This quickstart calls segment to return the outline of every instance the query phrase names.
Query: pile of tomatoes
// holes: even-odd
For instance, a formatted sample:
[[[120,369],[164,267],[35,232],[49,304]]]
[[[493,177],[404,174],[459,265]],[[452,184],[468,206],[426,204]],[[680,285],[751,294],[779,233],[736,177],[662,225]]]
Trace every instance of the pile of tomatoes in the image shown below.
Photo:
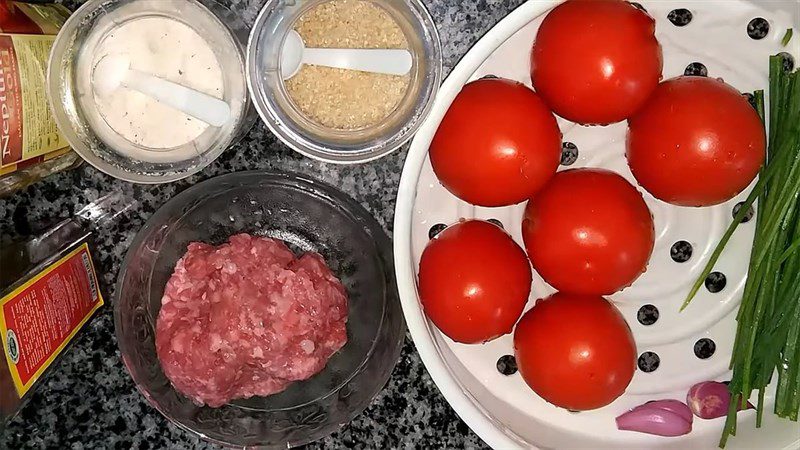
[[[627,120],[626,157],[639,186],[659,200],[678,206],[701,207],[726,202],[751,184],[764,162],[766,139],[760,118],[744,96],[721,80],[689,75],[662,81],[662,51],[654,33],[655,21],[645,11],[623,0],[569,0],[552,10],[541,24],[530,55],[532,90],[518,82],[492,77],[466,84],[449,108],[428,150],[434,171],[445,188],[464,201],[484,207],[498,207],[527,202],[522,223],[524,251],[500,226],[472,219],[452,224],[428,243],[419,265],[419,293],[426,315],[445,335],[458,342],[477,345],[514,331],[514,350],[520,373],[528,385],[547,402],[575,411],[604,407],[624,392],[635,371],[636,349],[628,324],[606,296],[630,286],[647,268],[655,238],[652,215],[638,189],[616,173],[604,169],[582,168],[557,172],[561,155],[561,134],[555,115],[582,125],[601,126]],[[539,300],[523,315],[531,290],[532,268],[558,292]]]

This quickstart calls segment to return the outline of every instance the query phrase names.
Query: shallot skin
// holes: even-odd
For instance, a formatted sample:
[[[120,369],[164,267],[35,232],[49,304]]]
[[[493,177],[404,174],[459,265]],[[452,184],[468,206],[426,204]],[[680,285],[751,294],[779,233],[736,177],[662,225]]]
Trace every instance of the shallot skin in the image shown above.
[[[688,434],[692,429],[692,414],[687,405],[677,400],[665,399],[645,403],[617,417],[616,422],[619,430],[633,431],[667,437],[673,437]]]
[[[693,420],[693,416],[689,407],[683,401],[672,399],[665,399],[661,400],[650,401],[640,406],[640,407],[649,406],[667,410],[672,412],[680,416],[685,420],[691,423]]]
[[[691,432],[694,415],[703,419],[711,419],[721,417],[727,414],[731,399],[727,384],[715,381],[705,381],[694,385],[688,391],[686,403],[673,399],[668,399],[649,401],[615,418],[619,430],[633,431],[668,437],[681,436]],[[753,408],[752,404],[743,400],[740,405],[739,410]]]
[[[702,419],[712,419],[726,416],[730,407],[731,395],[726,384],[715,381],[704,381],[694,385],[688,390],[686,402],[693,414]],[[739,410],[748,409],[754,407],[748,402],[742,400],[739,406]]]

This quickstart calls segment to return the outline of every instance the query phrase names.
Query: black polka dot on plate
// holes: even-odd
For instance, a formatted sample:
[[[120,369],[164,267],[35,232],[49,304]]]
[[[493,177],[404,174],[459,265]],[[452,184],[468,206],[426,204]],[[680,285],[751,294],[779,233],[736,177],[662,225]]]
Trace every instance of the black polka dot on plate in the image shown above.
[[[705,278],[705,286],[708,291],[712,293],[717,293],[721,291],[725,288],[727,282],[726,277],[723,273],[719,272],[712,272]]]
[[[763,39],[769,32],[770,27],[769,23],[766,19],[759,17],[753,19],[748,23],[747,28],[747,33],[750,38],[757,40]]]
[[[716,348],[716,344],[712,339],[706,338],[700,338],[694,345],[694,353],[698,358],[703,359],[707,359],[711,357],[715,352]]]
[[[787,52],[781,52],[777,55],[782,58],[782,67],[785,72],[791,72],[794,68],[795,64],[793,56]]]
[[[660,358],[657,354],[653,352],[648,351],[643,353],[638,357],[637,364],[638,368],[642,371],[647,373],[655,371],[659,367],[660,363]]]
[[[758,109],[757,107],[756,100],[754,95],[750,93],[743,93],[742,95],[746,98],[748,102],[753,108],[757,110]]]
[[[681,27],[688,25],[691,21],[693,17],[692,13],[687,9],[682,8],[680,9],[675,9],[670,12],[667,17],[670,22],[676,26]]]
[[[509,376],[515,374],[518,370],[517,364],[514,355],[504,355],[497,360],[496,367],[499,372],[504,375]]]
[[[491,218],[492,219],[488,219],[487,222],[491,223],[497,226],[502,229],[504,229],[504,227],[501,221],[497,219]]]
[[[648,304],[641,306],[637,313],[637,320],[643,325],[648,326],[654,324],[658,320],[659,316],[659,311],[657,307],[651,304]]]
[[[498,79],[499,77],[495,75],[491,74],[487,74],[489,75],[485,75],[480,79]]]
[[[433,239],[435,237],[440,233],[446,228],[446,224],[436,224],[431,227],[428,234],[429,235],[429,239]]]
[[[692,62],[685,68],[684,75],[689,76],[704,76],[702,77],[708,76],[708,71],[705,65],[699,62]]]
[[[629,2],[631,5],[640,10],[644,12],[648,12],[647,11],[640,3],[636,2]]]
[[[574,143],[570,142],[562,142],[562,149],[560,165],[569,166],[573,164],[577,161],[579,152],[577,147]]]
[[[691,244],[687,241],[682,240],[674,243],[670,250],[670,256],[674,262],[682,263],[688,261],[691,257],[693,252],[693,248]]]
[[[742,219],[741,223],[745,223],[750,221],[754,217],[754,212],[752,204]],[[739,213],[745,202],[738,202],[734,207],[732,211],[732,217],[735,218]]]

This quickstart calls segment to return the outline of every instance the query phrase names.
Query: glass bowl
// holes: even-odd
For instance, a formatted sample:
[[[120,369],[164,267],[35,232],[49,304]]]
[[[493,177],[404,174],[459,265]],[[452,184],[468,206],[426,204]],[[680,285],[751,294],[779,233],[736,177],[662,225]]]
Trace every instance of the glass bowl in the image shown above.
[[[138,183],[163,183],[182,179],[201,170],[212,162],[253,124],[256,114],[249,114],[250,104],[244,72],[245,68],[244,45],[246,41],[248,27],[227,8],[213,0],[88,0],[70,17],[58,34],[51,50],[47,74],[47,94],[56,123],[70,145],[79,155],[96,168],[117,178]],[[97,50],[105,39],[126,22],[151,17],[166,17],[183,23],[200,35],[205,37],[221,67],[223,88],[222,99],[231,107],[231,119],[221,127],[209,127],[194,140],[172,148],[149,148],[127,140],[110,127],[97,108],[90,76]]]
[[[329,0],[268,0],[257,18],[250,35],[247,52],[247,80],[253,102],[259,114],[270,130],[291,148],[306,156],[327,162],[346,164],[366,162],[385,156],[400,147],[411,138],[429,112],[442,80],[442,64],[441,45],[434,21],[420,0],[372,1],[391,15],[405,35],[413,61],[408,90],[394,111],[376,124],[357,130],[343,130],[326,127],[309,119],[299,110],[290,97],[281,75],[280,56],[287,34],[304,13]]]
[[[139,390],[152,405],[177,425],[213,442],[238,447],[264,446],[285,448],[310,442],[331,433],[360,413],[383,387],[398,359],[405,332],[405,326],[396,291],[390,241],[376,220],[352,199],[330,186],[301,175],[255,171],[224,175],[196,185],[173,198],[158,210],[137,235],[125,258],[115,292],[114,310],[116,334],[123,361]],[[155,349],[155,326],[165,285],[176,263],[193,240],[220,245],[230,236],[242,232],[282,239],[297,253],[316,251],[322,255],[332,270],[341,280],[349,294],[348,341],[340,351],[333,355],[324,369],[310,379],[292,384],[287,390],[272,396],[235,400],[219,408],[199,407],[175,390],[163,373]]]

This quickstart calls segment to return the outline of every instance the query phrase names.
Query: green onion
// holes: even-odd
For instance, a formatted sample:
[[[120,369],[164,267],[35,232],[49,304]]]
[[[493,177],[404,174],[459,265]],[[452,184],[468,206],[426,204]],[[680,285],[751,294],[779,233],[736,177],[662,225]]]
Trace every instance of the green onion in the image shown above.
[[[792,37],[793,33],[793,28],[788,28],[790,29],[787,29],[782,39],[781,43],[784,47],[788,44]]]
[[[748,399],[758,390],[756,427],[761,427],[764,412],[765,390],[777,372],[777,384],[774,412],[777,416],[797,422],[800,409],[800,71],[784,71],[783,56],[775,55],[770,58],[768,149],[766,162],[759,175],[759,179],[715,249],[709,261],[689,293],[681,309],[689,304],[718,260],[724,248],[751,206],[757,202],[755,233],[744,292],[737,317],[737,330],[730,365],[733,372],[729,387],[733,400],[731,405],[738,405],[741,398]],[[728,414],[720,443],[722,448],[736,430],[736,408],[732,408]],[[758,113],[764,118],[764,91],[756,91],[755,96]],[[784,45],[792,38],[791,28],[783,38]]]

